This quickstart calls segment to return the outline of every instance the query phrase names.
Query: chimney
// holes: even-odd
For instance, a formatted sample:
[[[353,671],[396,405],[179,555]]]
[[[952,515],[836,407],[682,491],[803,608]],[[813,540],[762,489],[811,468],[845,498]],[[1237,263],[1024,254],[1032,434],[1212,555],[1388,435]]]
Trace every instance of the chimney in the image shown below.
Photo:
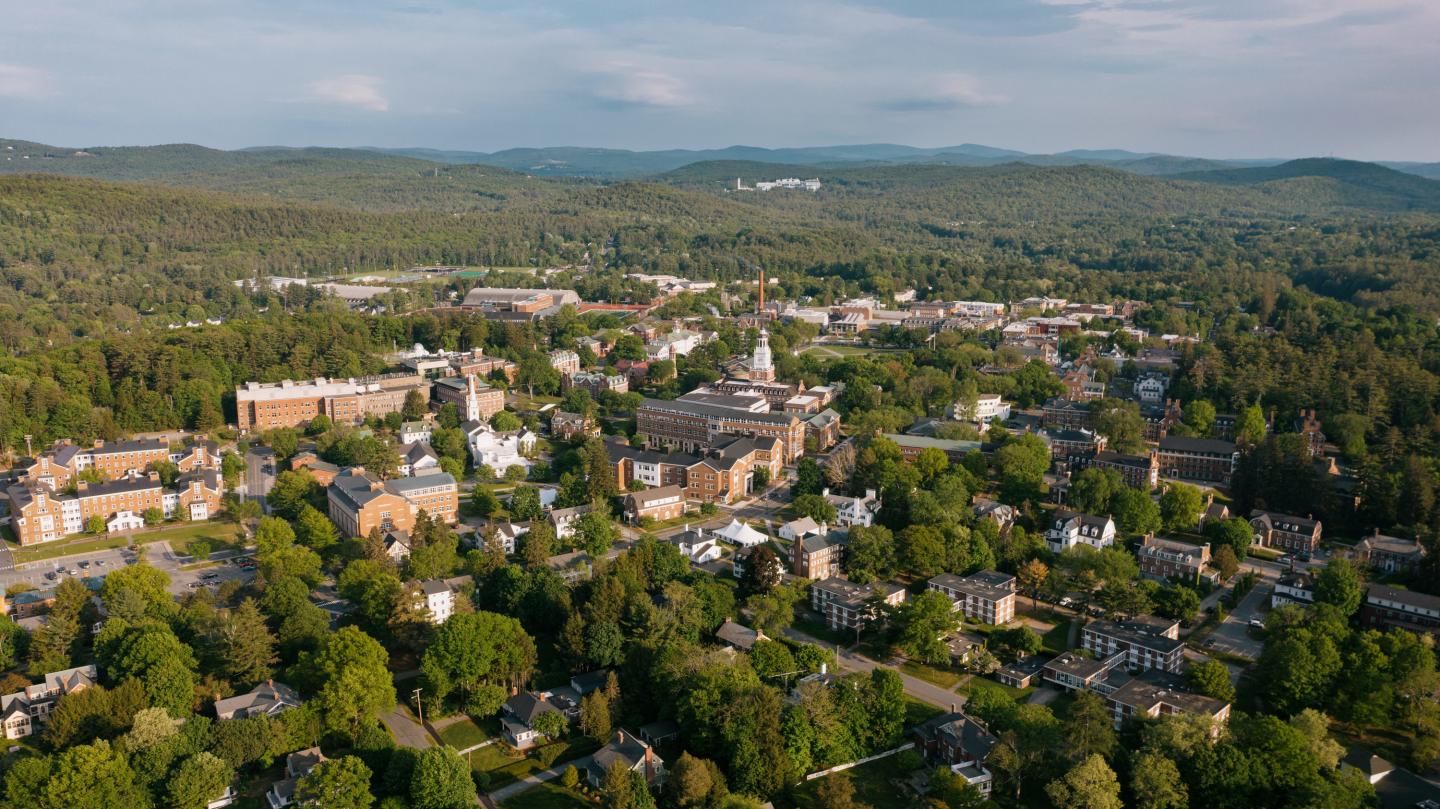
[[[618,744],[624,744],[625,740],[625,734],[622,728],[622,730],[617,731]]]
[[[950,711],[953,713],[958,712],[957,705],[957,704],[952,702],[950,705]]]

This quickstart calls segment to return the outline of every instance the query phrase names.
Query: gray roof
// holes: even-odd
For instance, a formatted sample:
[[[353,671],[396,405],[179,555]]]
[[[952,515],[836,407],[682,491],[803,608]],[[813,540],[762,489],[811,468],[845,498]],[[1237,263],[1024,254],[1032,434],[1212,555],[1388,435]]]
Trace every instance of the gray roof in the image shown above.
[[[746,627],[731,620],[727,620],[716,632],[716,637],[728,644],[747,651],[751,649],[761,637],[761,633],[756,630]]]
[[[218,719],[245,718],[252,716],[273,714],[291,707],[297,707],[303,703],[299,694],[287,685],[272,680],[259,684],[247,693],[216,701],[214,707]]]
[[[648,398],[643,400],[641,408],[645,409],[666,411],[698,416],[727,418],[781,425],[788,425],[799,419],[794,414],[782,413],[751,412],[693,402],[657,400]]]
[[[1224,455],[1228,456],[1235,452],[1235,443],[1222,440],[1168,435],[1160,440],[1159,445],[1161,451],[1167,451]]]
[[[406,493],[414,490],[430,488],[443,485],[455,486],[456,482],[452,476],[447,473],[441,472],[434,474],[430,474],[419,477],[401,478],[394,479],[386,482],[385,487],[388,491],[402,496]]]

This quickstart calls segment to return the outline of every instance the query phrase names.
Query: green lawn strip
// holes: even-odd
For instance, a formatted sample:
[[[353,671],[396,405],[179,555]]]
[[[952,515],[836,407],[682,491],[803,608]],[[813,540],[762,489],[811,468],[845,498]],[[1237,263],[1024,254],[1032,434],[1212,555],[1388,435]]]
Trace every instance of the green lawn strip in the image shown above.
[[[961,675],[950,670],[936,668],[925,664],[907,660],[900,665],[900,670],[909,675],[946,689],[952,688],[960,682]]]
[[[921,723],[941,714],[942,710],[928,703],[906,696],[905,701],[905,707],[906,715],[905,726],[909,727]]]
[[[791,624],[796,630],[829,644],[835,644],[848,645],[854,641],[854,636],[852,632],[840,632],[832,630],[821,620],[807,615],[798,615]]]
[[[1042,636],[1042,648],[1047,653],[1057,655],[1067,650],[1071,625],[1071,621],[1067,619],[1060,622]]]
[[[909,773],[898,770],[896,757],[891,756],[861,765],[827,777],[848,777],[854,785],[856,805],[867,805],[876,809],[910,809],[917,804],[917,798],[894,783],[908,777]],[[818,778],[801,785],[793,790],[793,806],[797,809],[813,809],[817,806],[816,793],[825,778]]]
[[[506,754],[514,751],[498,743],[473,751],[469,754],[473,771],[488,773],[490,779],[489,786],[493,789],[519,780],[529,775],[547,769],[536,755],[539,748],[533,748],[523,757],[517,758]],[[591,754],[600,746],[587,737],[573,737],[553,744],[564,747],[554,761],[555,765]]]
[[[574,793],[552,784],[545,783],[524,791],[512,797],[501,804],[506,809],[590,809],[590,803]]]
[[[959,686],[956,691],[969,697],[983,689],[989,689],[998,690],[1018,702],[1028,699],[1029,695],[1035,691],[1034,687],[1019,689],[991,680],[975,678]]]
[[[191,543],[202,538],[211,540],[215,550],[235,549],[240,547],[240,528],[233,523],[219,522],[201,522],[181,524],[152,531],[144,531],[131,535],[106,536],[89,539],[63,540],[21,549],[14,549],[15,563],[22,564],[72,555],[126,547],[132,544],[144,545],[162,541],[170,542],[177,554],[183,555]]]
[[[450,725],[441,729],[440,734],[442,741],[458,750],[467,748],[481,743],[492,737],[471,719],[467,718],[459,722]]]

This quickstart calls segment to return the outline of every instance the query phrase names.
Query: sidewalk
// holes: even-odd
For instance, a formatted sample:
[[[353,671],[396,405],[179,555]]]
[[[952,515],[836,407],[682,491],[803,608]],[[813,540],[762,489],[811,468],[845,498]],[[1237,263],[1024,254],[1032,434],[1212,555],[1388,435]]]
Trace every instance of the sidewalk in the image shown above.
[[[900,676],[905,693],[913,698],[943,710],[949,710],[954,706],[962,705],[966,700],[965,696],[909,675],[893,666],[875,661],[857,653],[846,650],[837,650],[837,661],[839,666],[852,671],[869,672],[877,668],[887,668]],[[825,648],[833,648],[831,644],[815,638],[793,628],[787,628],[784,634],[793,640],[812,644]]]
[[[572,763],[568,762],[543,771],[531,774],[513,783],[490,792],[486,796],[487,802],[498,804],[529,789],[558,777]]]

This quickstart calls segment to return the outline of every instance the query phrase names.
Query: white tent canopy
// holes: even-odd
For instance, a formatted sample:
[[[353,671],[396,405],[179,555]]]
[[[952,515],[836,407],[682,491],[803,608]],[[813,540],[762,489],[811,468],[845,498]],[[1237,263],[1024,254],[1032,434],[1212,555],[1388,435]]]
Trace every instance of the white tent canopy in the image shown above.
[[[722,540],[741,547],[749,547],[766,542],[769,537],[737,519],[732,519],[731,523],[723,528],[712,532],[714,536]]]

